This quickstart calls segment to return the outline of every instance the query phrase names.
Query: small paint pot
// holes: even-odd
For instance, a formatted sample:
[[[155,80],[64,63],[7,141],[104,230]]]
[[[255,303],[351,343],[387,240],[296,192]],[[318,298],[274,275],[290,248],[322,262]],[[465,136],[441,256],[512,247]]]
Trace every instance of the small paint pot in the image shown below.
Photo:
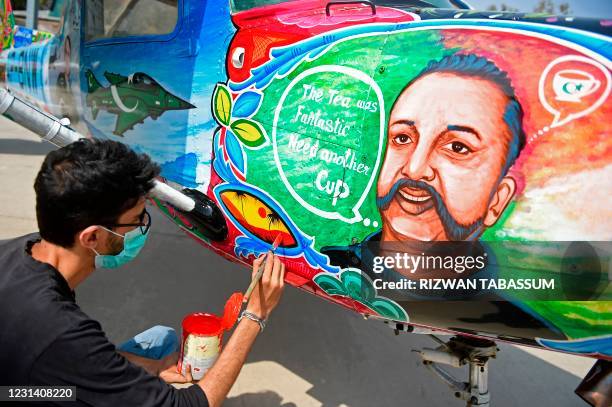
[[[223,335],[225,331],[231,329],[236,322],[242,303],[242,293],[234,293],[226,303],[223,316],[222,318],[213,314],[205,313],[193,313],[186,316],[182,322],[182,338],[178,369],[185,376],[187,364],[191,366],[192,376],[194,380],[200,380],[217,359],[221,351]]]

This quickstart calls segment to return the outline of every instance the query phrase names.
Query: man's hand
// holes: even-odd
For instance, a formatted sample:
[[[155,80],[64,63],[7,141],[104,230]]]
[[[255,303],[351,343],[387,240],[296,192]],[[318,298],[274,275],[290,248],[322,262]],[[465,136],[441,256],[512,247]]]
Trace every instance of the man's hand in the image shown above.
[[[186,383],[193,382],[191,371],[191,367],[187,365],[186,374],[183,376],[178,370],[177,364],[179,355],[177,352],[172,353],[164,358],[159,360],[147,358],[127,352],[118,351],[120,354],[133,363],[144,368],[148,372],[153,375],[158,376],[167,383]]]
[[[179,372],[177,364],[179,354],[175,352],[169,355],[160,361],[161,365],[159,375],[159,377],[167,383],[189,383],[193,382],[191,370],[191,366],[187,365],[186,369],[186,373],[187,374],[183,375]]]
[[[252,277],[254,278],[261,264],[266,260],[265,268],[261,279],[253,291],[249,299],[247,310],[263,319],[267,319],[269,315],[277,305],[284,289],[284,283],[285,267],[278,257],[271,252],[267,254],[259,257],[253,263],[253,268]]]

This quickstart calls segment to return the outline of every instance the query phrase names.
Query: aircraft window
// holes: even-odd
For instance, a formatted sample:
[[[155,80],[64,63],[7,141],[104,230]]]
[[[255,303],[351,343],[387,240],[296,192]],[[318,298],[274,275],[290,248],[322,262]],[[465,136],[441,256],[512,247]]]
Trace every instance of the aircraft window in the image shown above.
[[[173,31],[178,19],[178,0],[87,0],[86,40],[144,35],[153,35],[166,34]]]
[[[371,0],[372,3],[379,6],[388,6],[401,8],[418,7],[453,8],[467,8],[467,5],[461,0]],[[233,12],[238,12],[248,10],[254,8],[277,4],[292,0],[232,0],[231,4]]]
[[[136,86],[140,88],[154,87],[155,83],[148,75],[141,73],[136,73],[131,79],[132,83]]]

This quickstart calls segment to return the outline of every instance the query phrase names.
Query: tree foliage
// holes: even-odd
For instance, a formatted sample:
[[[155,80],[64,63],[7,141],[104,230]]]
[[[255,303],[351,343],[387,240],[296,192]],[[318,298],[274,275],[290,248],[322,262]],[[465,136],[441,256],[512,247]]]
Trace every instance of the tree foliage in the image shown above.
[[[561,3],[557,5],[551,0],[539,0],[539,1],[534,8],[534,12],[551,14],[555,14],[568,15],[570,12],[570,8],[569,3]]]
[[[557,4],[552,0],[539,0],[537,4],[533,7],[533,12],[540,13],[552,14],[569,15],[571,12],[569,3],[565,2]],[[520,11],[516,8],[503,3],[499,5],[493,4],[488,6],[486,10],[491,11],[512,12],[516,12]]]
[[[502,4],[498,6],[496,5],[491,5],[486,9],[489,11],[493,11],[512,12],[516,12],[520,11],[517,8],[509,6],[504,3],[500,3]]]

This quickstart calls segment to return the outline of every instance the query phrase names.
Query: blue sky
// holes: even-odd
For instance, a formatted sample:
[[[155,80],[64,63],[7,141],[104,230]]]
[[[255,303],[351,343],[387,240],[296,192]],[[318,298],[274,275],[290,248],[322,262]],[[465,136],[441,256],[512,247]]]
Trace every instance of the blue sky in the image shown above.
[[[569,3],[572,15],[583,17],[612,18],[612,1],[608,0],[553,0],[555,4],[565,3]],[[482,10],[493,4],[498,5],[504,3],[509,6],[514,7],[522,11],[533,11],[534,6],[540,1],[537,0],[465,0],[477,10]]]

